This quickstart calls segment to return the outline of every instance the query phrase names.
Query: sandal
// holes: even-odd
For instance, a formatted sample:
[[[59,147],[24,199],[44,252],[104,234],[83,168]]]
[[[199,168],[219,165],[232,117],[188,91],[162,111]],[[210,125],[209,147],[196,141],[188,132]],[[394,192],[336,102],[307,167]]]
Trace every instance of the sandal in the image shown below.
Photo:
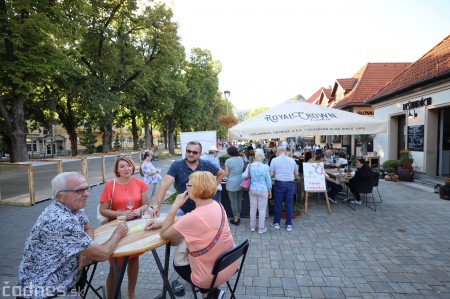
[[[176,280],[175,280],[173,281],[172,282],[172,288],[176,296],[180,297],[185,295],[185,291],[183,285]]]

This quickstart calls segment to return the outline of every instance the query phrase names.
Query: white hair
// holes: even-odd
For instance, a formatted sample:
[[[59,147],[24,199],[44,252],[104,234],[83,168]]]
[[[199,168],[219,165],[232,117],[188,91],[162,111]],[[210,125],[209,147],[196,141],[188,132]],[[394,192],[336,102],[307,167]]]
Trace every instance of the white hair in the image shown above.
[[[77,172],[62,172],[54,177],[51,182],[52,192],[53,197],[55,198],[57,193],[62,190],[66,189],[67,183],[67,178],[71,176],[77,176],[85,178],[84,177],[84,176]]]
[[[264,151],[262,149],[258,148],[255,151],[255,161],[260,161],[258,162],[264,161],[265,157]]]

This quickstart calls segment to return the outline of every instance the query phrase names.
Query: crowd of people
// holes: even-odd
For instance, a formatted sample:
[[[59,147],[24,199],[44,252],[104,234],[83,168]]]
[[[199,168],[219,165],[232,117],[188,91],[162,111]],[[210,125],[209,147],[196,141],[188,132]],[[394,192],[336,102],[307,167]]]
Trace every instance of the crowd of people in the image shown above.
[[[189,253],[187,265],[174,265],[175,270],[181,278],[196,285],[206,297],[212,278],[210,272],[218,255],[236,246],[229,225],[240,225],[243,193],[241,186],[243,179],[250,176],[251,182],[248,190],[250,205],[250,230],[262,234],[269,231],[264,221],[269,198],[274,200],[274,214],[270,225],[275,229],[280,229],[282,206],[286,211],[285,229],[289,232],[293,230],[292,211],[296,181],[300,174],[298,159],[304,162],[324,161],[328,165],[343,166],[348,164],[347,156],[342,151],[335,160],[333,150],[328,148],[323,152],[310,150],[306,147],[301,151],[289,151],[295,144],[284,143],[278,146],[269,143],[269,149],[247,147],[245,151],[231,145],[226,150],[229,157],[222,168],[217,156],[219,151],[216,146],[211,146],[206,154],[202,156],[202,144],[197,141],[191,141],[186,144],[184,159],[174,161],[162,179],[159,170],[153,164],[153,151],[143,151],[141,167],[143,179],[135,177],[136,166],[130,157],[118,155],[114,167],[114,178],[106,183],[100,196],[99,212],[111,222],[124,215],[128,221],[140,217],[150,206],[153,216],[159,215],[161,205],[170,186],[174,185],[178,195],[164,220],[149,220],[145,230],[160,229],[160,236],[176,244],[184,243]],[[119,222],[115,231],[109,240],[102,244],[94,243],[94,231],[84,211],[89,195],[90,188],[82,175],[75,172],[65,172],[56,176],[51,183],[54,200],[40,215],[25,244],[24,256],[19,268],[18,283],[22,290],[25,298],[48,298],[62,294],[77,297],[80,286],[82,268],[94,261],[103,261],[109,259],[110,267],[106,283],[107,297],[111,299],[115,283],[114,263],[110,257],[120,241],[128,232],[126,224]],[[355,196],[355,202],[361,202],[360,196],[355,190],[359,180],[367,179],[373,173],[364,159],[357,159],[355,176],[346,183]],[[136,299],[136,286],[139,269],[139,254],[129,257],[127,271],[128,279],[127,298]],[[231,204],[232,215],[227,215],[221,203],[222,180],[226,177],[225,187]],[[220,273],[215,286],[220,286],[236,271],[234,263]],[[331,200],[334,201],[335,194],[341,190],[335,181],[327,179]],[[171,285],[177,295],[185,294],[183,287],[176,279]],[[222,298],[224,292],[216,287],[213,291],[214,298]]]

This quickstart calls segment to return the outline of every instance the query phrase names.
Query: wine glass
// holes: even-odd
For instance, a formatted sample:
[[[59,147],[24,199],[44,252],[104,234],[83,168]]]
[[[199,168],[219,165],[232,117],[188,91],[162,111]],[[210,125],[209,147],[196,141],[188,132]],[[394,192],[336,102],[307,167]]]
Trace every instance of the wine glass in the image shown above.
[[[143,210],[142,215],[141,215],[144,220],[145,218],[146,223],[148,223],[148,220],[152,218],[152,209],[151,207],[147,207],[147,208]]]
[[[127,198],[126,207],[127,205],[128,210],[133,210],[134,206],[134,202],[131,198]]]

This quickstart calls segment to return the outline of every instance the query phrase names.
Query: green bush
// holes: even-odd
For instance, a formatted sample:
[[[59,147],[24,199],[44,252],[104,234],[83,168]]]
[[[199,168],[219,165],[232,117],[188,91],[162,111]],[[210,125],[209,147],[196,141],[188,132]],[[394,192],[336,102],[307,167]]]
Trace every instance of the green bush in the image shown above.
[[[400,166],[400,162],[397,160],[387,160],[382,163],[383,168],[386,170],[386,168],[392,168],[397,169],[398,166]]]
[[[219,160],[221,165],[224,165],[226,160],[231,157],[229,156],[231,155],[225,154],[221,156],[220,155]]]

